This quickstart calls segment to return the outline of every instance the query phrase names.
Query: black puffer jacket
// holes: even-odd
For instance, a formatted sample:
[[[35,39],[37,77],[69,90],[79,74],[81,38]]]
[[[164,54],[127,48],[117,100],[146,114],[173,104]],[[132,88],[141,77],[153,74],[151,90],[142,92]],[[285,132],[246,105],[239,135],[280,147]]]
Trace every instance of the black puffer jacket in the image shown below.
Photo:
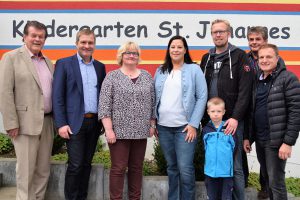
[[[268,100],[268,112],[270,136],[270,145],[273,147],[280,147],[284,143],[292,146],[295,144],[299,134],[300,128],[300,86],[299,79],[291,72],[287,71],[285,66],[283,62],[278,62],[276,69],[272,74],[272,78],[269,91]],[[256,88],[258,81],[258,79],[254,82],[252,99],[251,106],[251,112],[249,113],[248,124],[244,133],[244,139],[249,139],[251,143],[255,141],[255,129],[253,117],[254,116],[256,93]]]

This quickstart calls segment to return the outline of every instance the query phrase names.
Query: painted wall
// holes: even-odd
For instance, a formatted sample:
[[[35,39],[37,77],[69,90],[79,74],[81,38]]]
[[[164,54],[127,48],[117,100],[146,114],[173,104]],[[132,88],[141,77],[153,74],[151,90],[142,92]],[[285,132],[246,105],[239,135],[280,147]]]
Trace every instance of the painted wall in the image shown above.
[[[232,27],[232,33],[231,43],[243,49],[248,50],[246,35],[248,26],[260,25],[268,27],[269,42],[278,45],[280,49],[280,54],[286,62],[288,68],[300,77],[300,1],[290,0],[256,0],[230,1],[226,0],[212,1],[195,0],[185,1],[180,0],[176,1],[161,0],[151,1],[146,0],[137,2],[120,0],[116,1],[96,0],[88,2],[63,0],[58,2],[53,0],[41,1],[0,1],[0,57],[5,52],[22,45],[22,31],[27,20],[38,20],[47,25],[50,36],[47,40],[44,52],[54,63],[59,58],[75,54],[75,36],[78,29],[87,26],[95,30],[97,38],[97,49],[94,57],[104,62],[109,70],[116,68],[116,51],[119,45],[128,40],[136,41],[142,48],[142,60],[141,67],[147,69],[153,74],[158,65],[163,61],[168,40],[174,35],[179,34],[186,37],[194,60],[199,63],[202,56],[213,45],[210,33],[210,21],[219,18],[230,20]]]

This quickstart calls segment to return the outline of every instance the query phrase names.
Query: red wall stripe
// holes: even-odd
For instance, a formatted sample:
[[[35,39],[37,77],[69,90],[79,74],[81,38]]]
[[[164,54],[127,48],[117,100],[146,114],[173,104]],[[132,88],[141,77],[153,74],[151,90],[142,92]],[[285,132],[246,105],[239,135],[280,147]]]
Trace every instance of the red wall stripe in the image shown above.
[[[82,2],[29,2],[18,2],[0,1],[0,10],[36,10],[47,10],[78,9],[80,10],[85,9],[89,9],[94,10],[101,9],[124,10],[122,9],[131,10],[220,10],[251,11],[275,11],[300,12],[300,4],[280,4],[258,3],[214,3],[192,2]]]

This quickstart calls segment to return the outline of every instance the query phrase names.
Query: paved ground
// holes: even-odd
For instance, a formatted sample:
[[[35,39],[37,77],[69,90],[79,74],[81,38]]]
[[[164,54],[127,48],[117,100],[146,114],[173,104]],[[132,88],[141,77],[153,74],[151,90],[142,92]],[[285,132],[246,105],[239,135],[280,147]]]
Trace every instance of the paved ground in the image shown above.
[[[14,187],[3,187],[1,188],[0,186],[0,200],[15,200],[16,198],[16,188]],[[292,197],[288,197],[289,200],[300,200],[299,196],[298,198]]]
[[[16,188],[14,187],[3,187],[1,188],[0,186],[0,200],[15,200],[16,198]]]

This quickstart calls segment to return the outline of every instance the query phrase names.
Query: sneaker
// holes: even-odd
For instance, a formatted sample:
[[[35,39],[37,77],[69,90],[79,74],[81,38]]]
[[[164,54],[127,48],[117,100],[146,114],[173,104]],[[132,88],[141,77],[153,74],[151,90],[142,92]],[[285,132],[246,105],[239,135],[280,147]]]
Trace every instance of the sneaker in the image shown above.
[[[268,199],[269,197],[269,195],[267,191],[261,190],[260,190],[257,195],[257,198],[260,200],[264,199]]]

